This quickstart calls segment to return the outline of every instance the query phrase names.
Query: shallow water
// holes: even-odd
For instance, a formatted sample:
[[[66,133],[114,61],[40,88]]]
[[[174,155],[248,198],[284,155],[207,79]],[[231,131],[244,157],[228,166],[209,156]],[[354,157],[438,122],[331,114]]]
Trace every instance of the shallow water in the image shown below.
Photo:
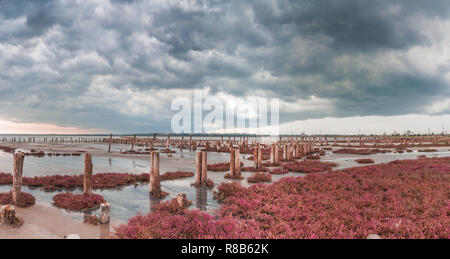
[[[119,190],[95,190],[95,193],[101,194],[112,205],[111,214],[113,219],[124,222],[135,215],[149,213],[150,207],[161,202],[150,199],[148,185],[125,187]],[[50,157],[46,156],[41,158],[31,157],[25,158],[23,175],[28,177],[61,174],[73,175],[82,173],[84,164],[83,157]],[[179,193],[185,193],[188,199],[193,201],[192,209],[198,209],[212,213],[220,206],[213,198],[213,189],[201,188],[195,188],[190,185],[196,180],[192,177],[170,181],[163,181],[161,185],[163,190],[169,193],[165,200],[169,200],[175,197]],[[371,158],[377,163],[383,163],[395,160],[414,159],[419,155],[425,155],[429,157],[439,157],[450,156],[450,151],[446,148],[437,148],[440,152],[430,153],[420,153],[415,151],[411,153],[397,154],[390,153],[365,156],[359,155],[335,154],[328,150],[322,160],[336,162],[340,165],[336,169],[358,166],[354,159]],[[149,172],[150,162],[142,159],[99,157],[93,157],[94,173],[115,172],[139,174],[145,172]],[[161,173],[172,171],[195,171],[195,153],[188,150],[181,152],[175,153],[171,159],[165,154],[161,154],[160,169]],[[23,191],[31,193],[35,196],[38,203],[51,205],[53,196],[58,192],[49,193],[43,192],[38,189],[31,189],[23,186]],[[12,172],[12,155],[0,151],[0,172]],[[229,153],[208,153],[208,164],[229,161]],[[223,176],[228,172],[208,172],[208,177],[214,181],[217,187],[221,182],[230,182]],[[284,175],[272,175],[273,182],[285,177],[306,175],[299,173],[291,173]],[[82,220],[84,213],[63,212],[78,220]],[[249,166],[253,163],[244,158],[250,155],[241,155],[241,160],[245,166]],[[8,192],[12,186],[0,186],[0,192]],[[100,149],[105,149],[105,144],[91,144]],[[245,179],[254,173],[242,172]],[[241,184],[248,186],[247,180],[241,180]],[[114,145],[114,150],[121,149],[119,145]],[[98,214],[98,210],[91,213]]]

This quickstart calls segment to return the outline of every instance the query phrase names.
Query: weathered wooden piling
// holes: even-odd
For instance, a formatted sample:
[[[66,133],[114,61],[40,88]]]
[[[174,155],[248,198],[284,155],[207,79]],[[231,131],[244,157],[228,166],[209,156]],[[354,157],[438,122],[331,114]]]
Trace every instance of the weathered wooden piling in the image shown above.
[[[235,149],[231,149],[230,152],[230,176],[231,174],[232,178],[235,178],[236,171],[235,170],[236,163],[235,162],[235,155],[236,151]]]
[[[160,156],[158,151],[152,151],[151,154],[151,164],[150,181],[149,185],[150,191],[150,193],[156,197],[160,196],[162,192],[161,190],[160,179],[160,166],[159,160]]]
[[[12,200],[14,204],[16,204],[20,201],[22,194],[21,187],[22,189],[22,178],[23,168],[24,158],[24,154],[20,153],[15,153],[14,156],[13,183],[12,196]]]
[[[181,208],[185,208],[189,206],[191,204],[187,198],[186,194],[182,193],[178,193],[176,197],[177,203]]]
[[[234,178],[239,179],[242,177],[241,174],[241,169],[240,154],[240,150],[238,149],[234,151],[235,159],[235,171]]]
[[[202,154],[202,175],[201,177],[202,185],[205,185],[208,178],[207,177],[207,152],[203,151]]]
[[[170,145],[170,136],[168,136],[166,140],[166,149],[169,149]]]
[[[110,222],[110,217],[111,205],[108,203],[102,203],[100,206],[100,219],[99,217],[100,224],[109,224]]]
[[[18,219],[16,217],[15,206],[11,205],[3,205],[0,210],[0,223],[2,224],[15,225],[18,221]]]
[[[257,168],[258,164],[258,147],[255,147],[254,150],[254,154],[253,159],[254,163],[254,167]]]
[[[275,146],[274,148],[273,144],[270,148],[270,161],[272,161],[272,163],[275,163],[275,158],[274,154],[275,150]]]
[[[86,195],[91,195],[92,193],[92,179],[93,169],[92,158],[91,154],[87,153],[85,155],[84,175],[84,192],[82,192]]]
[[[134,134],[131,148],[131,149],[129,150],[134,151],[134,149],[136,142],[136,134]]]
[[[205,186],[207,183],[208,178],[207,177],[207,152],[203,151],[198,151],[196,155],[196,179],[195,186],[199,187],[200,186]]]
[[[280,157],[279,159],[280,153],[278,146],[279,145],[275,145],[274,150],[274,163],[277,164],[280,162]]]
[[[112,152],[111,151],[112,139],[112,134],[110,134],[109,142],[108,147],[108,153]]]
[[[258,169],[262,168],[262,149],[260,145],[258,145],[258,152],[257,167]]]
[[[199,150],[196,154],[196,184],[197,186],[201,185],[202,181],[201,182],[202,168],[202,152],[200,151]]]

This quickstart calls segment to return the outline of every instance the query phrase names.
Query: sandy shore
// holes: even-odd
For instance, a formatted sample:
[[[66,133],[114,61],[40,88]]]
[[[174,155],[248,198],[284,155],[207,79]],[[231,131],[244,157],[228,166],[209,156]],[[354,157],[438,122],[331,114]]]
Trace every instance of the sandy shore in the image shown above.
[[[0,239],[61,239],[70,234],[77,234],[83,239],[92,239],[105,238],[112,230],[114,226],[118,226],[120,222],[113,222],[108,225],[100,225],[96,226],[77,221],[66,215],[56,208],[40,204],[37,204],[29,208],[16,208],[16,215],[24,220],[24,224],[18,228],[14,228],[4,225],[0,225]]]

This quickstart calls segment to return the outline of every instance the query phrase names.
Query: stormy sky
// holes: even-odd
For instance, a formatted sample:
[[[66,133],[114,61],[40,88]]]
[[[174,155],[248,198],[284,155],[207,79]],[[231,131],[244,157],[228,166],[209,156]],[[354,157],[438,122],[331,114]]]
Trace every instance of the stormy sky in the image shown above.
[[[132,1],[122,0],[70,0],[50,1],[0,0],[0,125],[9,125],[10,131],[20,131],[19,124],[44,125],[54,131],[77,128],[80,132],[90,131],[126,133],[139,132],[170,131],[171,116],[170,103],[174,98],[190,96],[193,89],[205,89],[205,95],[216,97],[233,104],[245,103],[248,97],[280,98],[280,122],[286,125],[298,125],[288,133],[311,131],[351,133],[358,129],[370,133],[372,128],[388,127],[394,121],[400,125],[395,130],[410,129],[425,132],[431,127],[436,131],[449,126],[450,104],[450,0],[374,0],[213,0],[209,1],[169,0]],[[333,128],[327,124],[325,118],[332,118]],[[349,120],[359,121],[355,127]]]

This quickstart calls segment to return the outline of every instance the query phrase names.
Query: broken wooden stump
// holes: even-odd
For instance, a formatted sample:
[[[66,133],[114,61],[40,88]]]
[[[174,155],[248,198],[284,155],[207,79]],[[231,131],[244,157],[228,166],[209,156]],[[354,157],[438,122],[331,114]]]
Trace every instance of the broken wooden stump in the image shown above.
[[[108,203],[104,203],[100,204],[100,218],[99,220],[100,224],[106,224],[110,223],[110,215],[111,205]]]
[[[15,208],[15,206],[11,205],[5,205],[1,207],[0,214],[0,223],[2,224],[6,224],[12,226],[19,226],[23,224],[23,223],[20,219],[16,217]]]
[[[192,203],[192,202],[188,200],[186,194],[182,193],[181,193],[177,195],[176,199],[177,203],[181,208],[185,208],[189,207]]]
[[[14,154],[14,155],[13,184],[12,195],[12,199],[13,203],[17,205],[21,198],[22,194],[21,187],[22,189],[22,178],[23,168],[24,158],[24,154],[20,153],[19,153]]]

